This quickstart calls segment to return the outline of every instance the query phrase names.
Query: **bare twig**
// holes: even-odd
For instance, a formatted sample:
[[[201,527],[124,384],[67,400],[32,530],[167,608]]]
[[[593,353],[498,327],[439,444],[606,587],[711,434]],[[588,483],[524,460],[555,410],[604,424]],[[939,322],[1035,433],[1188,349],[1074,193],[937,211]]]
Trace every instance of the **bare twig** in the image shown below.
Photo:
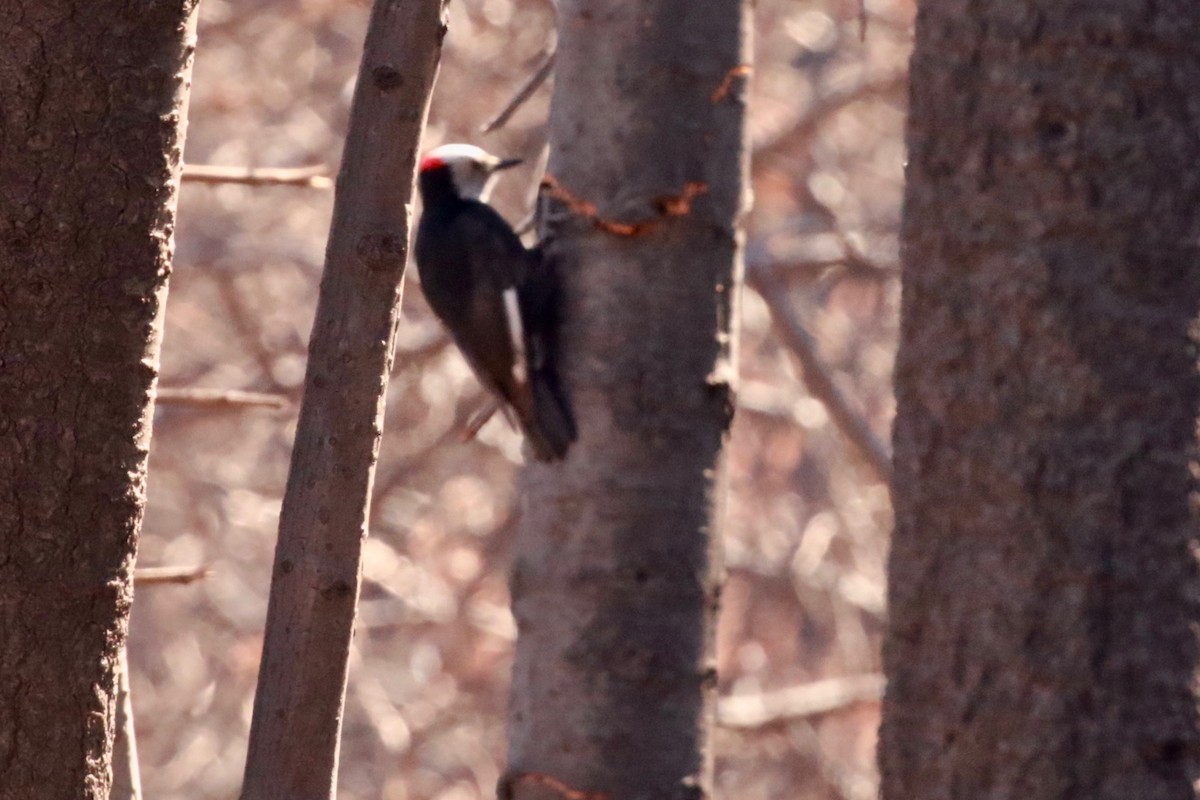
[[[485,405],[474,412],[469,419],[461,435],[461,440],[465,442],[474,439],[482,428],[501,408],[499,401],[489,396]]]
[[[208,276],[242,344],[243,349],[254,359],[264,377],[276,388],[284,388],[275,377],[274,361],[276,356],[268,348],[259,334],[258,319],[249,306],[237,284],[230,273],[219,270],[208,270],[203,273]]]
[[[747,267],[747,282],[762,298],[767,306],[774,325],[782,341],[799,363],[808,392],[826,407],[834,423],[859,451],[878,478],[890,485],[892,468],[890,456],[862,416],[852,408],[844,394],[839,390],[817,352],[817,346],[811,335],[798,320],[786,300],[784,286],[773,269],[752,263]]]
[[[117,670],[117,682],[116,724],[112,759],[113,779],[109,800],[142,800],[142,793],[132,705],[130,691],[129,670],[127,648],[122,646],[119,655]]]
[[[790,726],[789,734],[797,750],[813,764],[832,796],[838,800],[876,800],[878,780],[872,780],[862,773],[846,765],[836,754],[828,752],[822,745],[815,725],[805,719],[801,719]]]
[[[417,344],[401,349],[397,348],[393,358],[392,374],[398,374],[407,370],[416,370],[435,357],[448,347],[452,340],[446,332],[439,328],[436,332]]]
[[[834,233],[837,237],[842,248],[847,267],[862,273],[873,273],[890,278],[899,277],[898,269],[886,269],[880,266],[867,256],[839,223],[835,228]],[[832,209],[828,209],[831,217],[836,220],[837,218]]]
[[[718,723],[724,727],[738,729],[752,729],[799,719],[805,719],[838,711],[862,703],[880,701],[886,680],[880,673],[866,675],[833,678],[774,691],[742,696],[730,696],[719,699],[717,715]]]
[[[236,184],[257,186],[278,185],[325,189],[332,188],[333,182],[329,176],[330,168],[326,165],[314,165],[290,168],[259,168],[185,164],[181,180],[188,182],[211,184]]]
[[[541,147],[534,171],[535,180],[531,183],[526,199],[525,206],[529,209],[525,217],[513,227],[520,237],[533,230],[537,224],[540,209],[541,185],[541,178],[545,173],[549,159],[549,143],[547,142]]]
[[[174,584],[189,584],[209,577],[212,572],[210,565],[192,566],[143,567],[135,569],[134,578],[135,587],[140,588],[153,585]]]
[[[815,99],[795,118],[779,124],[772,130],[758,137],[754,144],[754,158],[760,159],[790,142],[807,140],[834,114],[859,101],[873,97],[884,97],[898,93],[906,87],[908,82],[908,71],[898,71],[864,81],[848,88],[831,92]]]
[[[158,387],[156,401],[159,404],[181,405],[208,408],[264,407],[279,409],[289,406],[289,399],[283,395],[235,390],[228,390],[180,387]]]
[[[504,126],[519,109],[552,73],[555,55],[554,50],[547,50],[542,56],[540,61],[532,74],[518,89],[510,100],[496,115],[481,126],[481,133],[490,133]]]
[[[878,282],[893,280],[899,277],[898,269],[879,264],[864,256],[848,251],[844,256],[826,259],[804,259],[777,263],[773,268],[777,271],[781,280],[785,282],[792,278],[812,279],[831,273],[837,275]]]

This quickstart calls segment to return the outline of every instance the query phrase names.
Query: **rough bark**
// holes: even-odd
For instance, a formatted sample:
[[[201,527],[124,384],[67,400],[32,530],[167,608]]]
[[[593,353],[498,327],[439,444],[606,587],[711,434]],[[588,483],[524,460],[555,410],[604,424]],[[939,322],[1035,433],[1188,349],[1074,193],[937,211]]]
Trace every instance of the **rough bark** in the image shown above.
[[[194,2],[45,2],[0,4],[0,342],[0,798],[106,798],[112,781],[110,760],[117,706],[116,668],[132,599],[132,571],[145,497],[145,472],[163,309],[172,254],[176,199],[194,38]]]
[[[1199,585],[1194,473],[1197,403],[1195,323],[1200,301],[1200,170],[1200,5],[1184,0],[1140,3],[984,0],[929,0],[921,5],[913,67],[907,200],[903,236],[904,284],[902,339],[896,374],[895,497],[897,519],[890,577],[891,623],[884,652],[888,678],[880,754],[884,797],[896,800],[955,798],[1193,798],[1200,749],[1195,692]]]
[[[382,430],[383,411],[407,254],[417,151],[428,108],[445,29],[442,0],[415,0],[403,3],[377,0],[369,23],[341,169],[337,181],[332,222],[309,353],[305,385],[290,472],[284,496],[274,565],[263,656],[255,701],[243,795],[247,800],[333,798],[349,651],[360,583],[361,545],[366,533],[370,493]]]
[[[654,2],[568,0],[561,2],[544,240],[565,284],[561,362],[581,435],[562,465],[529,465],[523,475],[523,520],[510,580],[519,633],[509,718],[510,752],[500,795],[525,800],[547,797],[670,798],[706,796],[710,787],[709,731],[715,698],[711,638],[719,591],[719,543],[725,468],[723,455],[733,408],[734,301],[740,286],[745,167],[744,101],[749,55],[748,5],[740,0],[658,0]]]

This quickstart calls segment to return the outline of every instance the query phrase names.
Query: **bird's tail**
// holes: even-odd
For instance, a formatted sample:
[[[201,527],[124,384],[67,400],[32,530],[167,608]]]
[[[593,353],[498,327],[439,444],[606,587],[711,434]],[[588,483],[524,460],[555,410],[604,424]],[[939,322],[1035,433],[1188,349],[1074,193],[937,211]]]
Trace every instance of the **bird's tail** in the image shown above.
[[[521,429],[530,445],[536,459],[540,461],[556,461],[564,458],[570,445],[577,437],[576,427],[569,408],[558,385],[557,376],[547,370],[539,370],[530,375],[529,392],[512,406]]]
[[[552,262],[546,259],[540,247],[530,251],[529,271],[519,289],[519,299],[524,322],[528,369],[528,392],[524,392],[524,403],[514,404],[521,426],[536,458],[541,461],[555,461],[564,458],[569,447],[578,437],[571,409],[557,372],[560,289],[557,273]]]

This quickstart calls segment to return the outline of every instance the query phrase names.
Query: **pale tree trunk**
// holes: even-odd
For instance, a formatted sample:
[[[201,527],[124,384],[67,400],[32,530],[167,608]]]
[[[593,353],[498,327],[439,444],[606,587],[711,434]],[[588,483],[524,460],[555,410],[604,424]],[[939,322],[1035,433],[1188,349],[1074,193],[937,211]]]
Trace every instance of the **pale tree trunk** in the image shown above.
[[[116,672],[132,598],[132,570],[145,499],[145,475],[163,310],[172,255],[175,208],[194,40],[194,1],[145,3],[94,2],[89,5],[47,0],[0,5],[0,377],[0,798],[107,798],[112,780],[111,755],[117,708]]]
[[[907,201],[903,233],[904,283],[902,339],[896,374],[895,497],[897,519],[890,575],[891,622],[884,653],[889,680],[881,738],[883,796],[892,800],[970,798],[1192,799],[1200,756],[1195,689],[1200,591],[1194,473],[1198,400],[1195,328],[1200,294],[1200,6],[1190,0],[1120,3],[930,0],[922,3],[913,65]]]
[[[383,412],[407,255],[416,159],[445,32],[442,0],[376,1],[369,23],[336,191],[323,277],[310,344],[304,392],[289,475],[282,506],[262,660],[255,700],[243,791],[244,800],[322,800],[335,797],[341,722],[372,482],[383,425]]]
[[[530,464],[523,475],[522,524],[512,569],[513,606],[519,629],[509,720],[510,753],[500,796],[522,799],[595,796],[620,800],[701,797],[711,789],[709,737],[715,689],[711,641],[720,581],[719,542],[725,481],[724,453],[734,400],[733,323],[741,276],[741,216],[746,201],[745,90],[749,72],[749,6],[741,0],[657,0],[653,2],[565,0],[560,5],[544,242],[563,280],[561,367],[579,428],[579,438],[563,464]]]

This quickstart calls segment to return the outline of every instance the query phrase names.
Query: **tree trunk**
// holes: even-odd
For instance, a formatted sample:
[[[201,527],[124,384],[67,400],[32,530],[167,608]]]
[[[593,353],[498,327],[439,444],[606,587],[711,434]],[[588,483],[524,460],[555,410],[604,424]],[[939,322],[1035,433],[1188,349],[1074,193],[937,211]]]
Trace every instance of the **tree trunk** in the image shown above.
[[[712,633],[719,592],[719,543],[725,482],[724,455],[733,405],[734,306],[740,286],[741,218],[745,202],[744,100],[749,58],[749,6],[741,0],[658,0],[648,3],[565,0],[561,3],[544,242],[564,281],[561,365],[581,435],[563,464],[531,464],[523,475],[523,521],[510,581],[519,631],[509,719],[510,753],[500,795],[525,800],[586,792],[617,800],[706,796],[710,788],[709,731],[715,697]]]
[[[47,1],[0,5],[0,351],[0,798],[107,798],[111,781],[111,757],[117,702],[116,669],[132,597],[132,571],[145,497],[145,471],[164,302],[172,255],[174,219],[194,37],[194,1],[123,3],[96,0],[84,13],[78,3]]]
[[[1198,598],[1196,491],[1196,317],[1200,302],[1200,136],[1200,6],[1192,2],[1115,3],[930,0],[922,3],[912,73],[902,339],[896,374],[895,497],[897,519],[890,578],[891,623],[884,654],[889,680],[881,737],[883,796],[893,800],[975,798],[1192,798],[1200,751],[1196,695]]]
[[[362,542],[366,534],[370,494],[383,423],[383,411],[407,255],[416,160],[445,32],[442,0],[416,0],[404,3],[377,0],[369,23],[336,193],[325,266],[311,339],[303,399],[282,510],[272,580],[262,664],[256,693],[243,792],[245,800],[318,800],[334,797],[349,653],[360,583]]]

